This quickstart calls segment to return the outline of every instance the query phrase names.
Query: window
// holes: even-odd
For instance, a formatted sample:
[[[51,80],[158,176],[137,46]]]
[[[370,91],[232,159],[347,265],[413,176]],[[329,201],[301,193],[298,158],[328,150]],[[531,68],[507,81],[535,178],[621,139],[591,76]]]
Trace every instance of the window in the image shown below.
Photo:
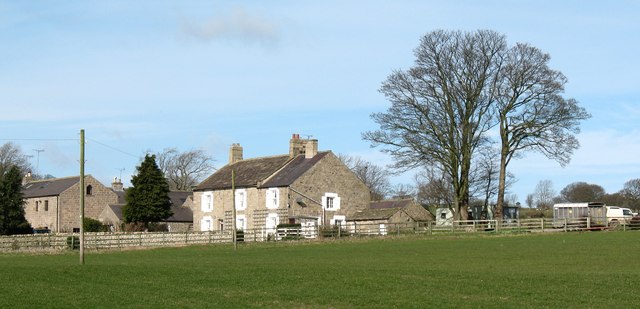
[[[247,224],[246,217],[243,215],[237,215],[236,218],[236,229],[239,230],[246,230],[247,228]]]
[[[212,217],[208,216],[204,216],[201,222],[201,231],[212,231],[213,229],[213,222]]]
[[[44,211],[48,211],[49,209],[49,205],[48,200],[45,200],[44,203]]]
[[[213,192],[204,192],[201,198],[201,210],[204,212],[209,212],[213,211]]]
[[[266,219],[265,228],[266,226],[267,233],[272,234],[276,232],[276,228],[279,223],[279,217],[277,213],[269,213]]]
[[[334,193],[325,193],[325,194],[322,198],[322,205],[325,210],[330,211],[335,211],[340,209],[340,197],[338,197],[338,194]]]
[[[344,227],[346,223],[346,217],[342,215],[335,215],[337,216],[333,216],[333,217],[330,221],[330,225],[335,226],[339,226]]]
[[[246,203],[247,205],[246,189],[237,189],[235,193],[235,204],[236,210],[245,210],[247,206]]]
[[[443,212],[441,212],[440,217],[442,219],[446,219],[447,215],[447,213]]]
[[[35,211],[38,212],[39,210],[39,201],[36,201],[35,204]]]
[[[89,184],[86,188],[86,195],[92,195],[92,186],[90,185]]]
[[[269,209],[277,209],[279,206],[279,192],[278,188],[271,188],[266,191],[266,208]]]

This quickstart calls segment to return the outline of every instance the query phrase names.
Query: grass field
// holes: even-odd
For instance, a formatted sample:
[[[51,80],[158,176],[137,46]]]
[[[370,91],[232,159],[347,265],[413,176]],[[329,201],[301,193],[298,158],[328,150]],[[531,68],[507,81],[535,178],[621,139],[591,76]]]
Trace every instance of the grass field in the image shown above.
[[[0,254],[0,308],[71,308],[128,307],[173,308],[197,307],[208,308],[243,307],[338,308],[406,308],[639,308],[640,301],[640,232],[627,232],[561,233],[546,235],[502,236],[416,237],[301,243],[271,243],[240,245],[235,253],[231,245],[199,246],[115,252],[88,252],[83,266],[79,265],[77,253],[50,255]]]

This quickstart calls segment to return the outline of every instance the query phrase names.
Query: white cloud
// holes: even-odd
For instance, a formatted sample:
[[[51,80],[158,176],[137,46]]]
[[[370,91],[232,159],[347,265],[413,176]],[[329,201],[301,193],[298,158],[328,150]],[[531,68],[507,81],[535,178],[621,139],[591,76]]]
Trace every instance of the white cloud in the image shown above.
[[[233,40],[237,40],[245,42],[256,42],[265,45],[270,45],[276,43],[279,37],[279,30],[275,22],[257,14],[251,13],[241,7],[237,7],[228,14],[223,16],[217,15],[211,17],[203,22],[194,22],[190,20],[184,19],[182,25],[182,33],[189,37],[204,41],[210,41],[222,39]]]

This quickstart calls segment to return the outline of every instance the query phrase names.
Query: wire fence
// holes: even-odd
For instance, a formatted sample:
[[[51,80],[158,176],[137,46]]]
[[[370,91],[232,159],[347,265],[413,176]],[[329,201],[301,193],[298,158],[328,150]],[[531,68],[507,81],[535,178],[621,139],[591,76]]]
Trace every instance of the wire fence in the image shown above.
[[[589,218],[556,220],[541,218],[542,219],[484,220],[411,223],[365,223],[349,222],[340,226],[324,227],[291,227],[272,229],[250,229],[236,232],[237,242],[299,241],[359,237],[381,237],[407,235],[435,235],[481,233],[491,233],[495,234],[588,231],[595,230],[616,230],[621,231],[640,230],[640,220],[627,220],[622,218],[613,224],[602,225],[593,223]],[[233,243],[233,230],[175,233],[163,232],[99,233],[84,233],[84,249],[105,250],[138,247],[172,247],[198,244]],[[68,234],[62,233],[0,236],[0,252],[50,251],[79,249],[79,233]]]

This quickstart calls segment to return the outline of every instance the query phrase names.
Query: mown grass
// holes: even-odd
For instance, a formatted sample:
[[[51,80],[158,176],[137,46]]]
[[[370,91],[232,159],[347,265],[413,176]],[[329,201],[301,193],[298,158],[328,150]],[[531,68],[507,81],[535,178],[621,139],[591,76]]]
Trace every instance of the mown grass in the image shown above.
[[[0,308],[75,308],[125,307],[142,308],[198,307],[207,308],[285,307],[294,308],[568,308],[600,308],[604,307],[637,308],[640,303],[640,269],[637,265],[640,257],[640,232],[626,232],[561,233],[548,235],[500,236],[412,237],[303,243],[274,243],[241,245],[235,253],[230,245],[199,246],[116,252],[91,252],[86,255],[86,265],[79,265],[77,252],[55,255],[0,254]]]

